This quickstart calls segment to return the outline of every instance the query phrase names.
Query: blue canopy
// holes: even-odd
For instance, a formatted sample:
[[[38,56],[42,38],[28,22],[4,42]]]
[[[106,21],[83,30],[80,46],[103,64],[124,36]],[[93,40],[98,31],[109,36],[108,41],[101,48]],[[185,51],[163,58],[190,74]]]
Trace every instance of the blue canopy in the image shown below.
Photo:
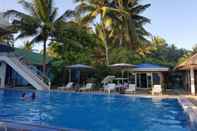
[[[170,70],[168,69],[170,68],[166,67],[156,64],[145,63],[141,64],[137,64],[136,66],[137,67],[132,70],[137,71],[145,71],[143,72],[150,71],[157,71],[162,72],[163,71],[164,72]]]
[[[81,64],[77,64],[73,65],[67,66],[67,68],[72,69],[93,69],[93,67],[87,65]]]
[[[138,68],[160,68],[163,67],[157,64],[153,64],[145,63],[143,64],[139,64],[135,66]]]

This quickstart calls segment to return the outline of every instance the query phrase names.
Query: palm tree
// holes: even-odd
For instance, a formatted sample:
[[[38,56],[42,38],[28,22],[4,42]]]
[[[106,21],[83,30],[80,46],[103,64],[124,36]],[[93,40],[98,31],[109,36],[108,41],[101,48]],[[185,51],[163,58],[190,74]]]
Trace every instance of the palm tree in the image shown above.
[[[33,46],[31,42],[27,41],[24,43],[23,49],[27,51],[31,51],[32,53],[33,49]]]
[[[107,40],[106,36],[107,36],[106,32],[107,34],[107,29],[101,25],[97,24],[99,25],[96,25],[96,32],[97,36],[100,41],[99,43],[102,44],[99,46],[104,47],[105,51],[105,55],[106,65],[109,65],[110,61],[109,60],[109,49]]]
[[[46,53],[47,43],[53,35],[54,34],[55,26],[64,20],[69,16],[71,15],[70,11],[67,11],[59,17],[57,17],[57,8],[54,7],[54,1],[52,0],[33,0],[30,2],[26,0],[20,0],[19,2],[23,7],[26,11],[28,13],[19,12],[15,10],[8,10],[5,14],[5,15],[14,16],[15,18],[13,23],[16,29],[17,31],[18,29],[19,34],[16,39],[20,38],[29,37],[33,38],[30,43],[36,43],[43,42],[43,73],[46,73]]]
[[[113,12],[119,12],[119,10],[114,9],[116,8],[112,8],[108,5],[110,5],[110,2],[107,0],[75,0],[76,4],[77,3],[76,11],[77,13],[75,14],[81,14],[82,18],[81,22],[83,25],[86,24],[92,23],[95,19],[99,17],[100,19],[100,23],[96,28],[96,33],[98,34],[99,38],[102,42],[104,45],[105,49],[106,61],[106,65],[109,65],[110,61],[109,60],[109,48],[108,44],[111,32],[111,25],[112,19],[110,15]]]
[[[100,21],[99,28],[97,27],[96,32],[102,32],[102,40],[105,46],[106,58],[106,64],[109,64],[109,60],[108,55],[109,51],[108,51],[109,44],[108,46],[109,40],[111,43],[114,42],[116,46],[117,40],[119,44],[119,46],[123,46],[123,42],[128,44],[126,46],[132,48],[130,49],[136,50],[136,48],[139,44],[143,43],[143,44],[148,42],[146,38],[149,34],[145,29],[143,26],[147,23],[151,23],[149,19],[145,17],[140,15],[141,13],[147,9],[150,5],[150,4],[143,5],[139,4],[139,0],[110,0],[112,1],[106,0],[75,0],[77,4],[77,5],[76,9],[78,13],[79,11],[83,17],[82,21],[88,24],[93,22],[96,18],[100,18]],[[100,31],[97,30],[99,29]]]
[[[118,10],[122,10],[116,15],[116,19],[114,22],[115,31],[117,35],[116,35],[119,40],[119,45],[122,45],[123,41],[128,44],[127,46],[133,49],[136,49],[136,45],[137,46],[142,43],[148,43],[147,39],[145,38],[150,35],[149,34],[144,27],[144,26],[146,23],[150,23],[150,19],[147,18],[141,15],[146,9],[150,7],[150,4],[141,5],[139,1],[140,0],[113,0],[111,6],[114,8]]]

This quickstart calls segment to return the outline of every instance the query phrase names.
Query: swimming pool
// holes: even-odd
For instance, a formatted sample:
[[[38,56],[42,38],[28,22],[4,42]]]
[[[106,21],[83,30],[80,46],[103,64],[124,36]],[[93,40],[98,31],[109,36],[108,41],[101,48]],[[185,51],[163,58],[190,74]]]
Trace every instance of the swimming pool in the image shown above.
[[[72,128],[84,130],[99,131],[165,131],[189,131],[188,121],[186,116],[176,99],[169,99],[155,100],[150,98],[132,97],[123,96],[117,95],[100,95],[90,94],[70,93],[50,92],[52,93],[41,92],[37,92],[37,96],[36,100],[32,101],[25,101],[20,99],[22,92],[18,91],[0,90],[0,120],[11,120],[16,122],[20,122],[34,124],[38,125],[53,126],[62,128]]]

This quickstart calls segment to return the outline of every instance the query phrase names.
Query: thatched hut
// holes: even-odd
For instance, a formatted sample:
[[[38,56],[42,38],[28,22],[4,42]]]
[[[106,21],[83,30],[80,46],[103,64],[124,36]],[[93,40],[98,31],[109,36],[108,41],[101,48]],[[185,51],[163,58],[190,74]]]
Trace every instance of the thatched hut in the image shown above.
[[[192,95],[195,95],[196,91],[197,79],[197,53],[187,59],[182,63],[178,65],[177,65],[176,69],[178,70],[185,71],[185,72],[184,79],[185,77],[184,82],[185,86],[187,86],[190,90]]]

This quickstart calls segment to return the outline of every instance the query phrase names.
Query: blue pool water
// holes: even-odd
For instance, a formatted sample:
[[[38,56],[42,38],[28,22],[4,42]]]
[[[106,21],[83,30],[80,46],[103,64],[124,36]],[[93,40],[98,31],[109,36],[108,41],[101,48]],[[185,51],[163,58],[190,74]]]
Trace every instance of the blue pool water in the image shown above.
[[[168,99],[156,100],[149,98],[131,97],[116,95],[109,96],[107,95],[80,94],[78,93],[66,93],[54,92],[50,93],[42,92],[37,92],[37,97],[35,101],[25,101],[20,99],[21,93],[20,91],[16,91],[0,90],[0,120],[9,120],[17,122],[59,127],[68,128],[72,128],[84,130],[97,131],[189,131],[189,128],[187,118],[182,109],[178,103],[176,99]]]

